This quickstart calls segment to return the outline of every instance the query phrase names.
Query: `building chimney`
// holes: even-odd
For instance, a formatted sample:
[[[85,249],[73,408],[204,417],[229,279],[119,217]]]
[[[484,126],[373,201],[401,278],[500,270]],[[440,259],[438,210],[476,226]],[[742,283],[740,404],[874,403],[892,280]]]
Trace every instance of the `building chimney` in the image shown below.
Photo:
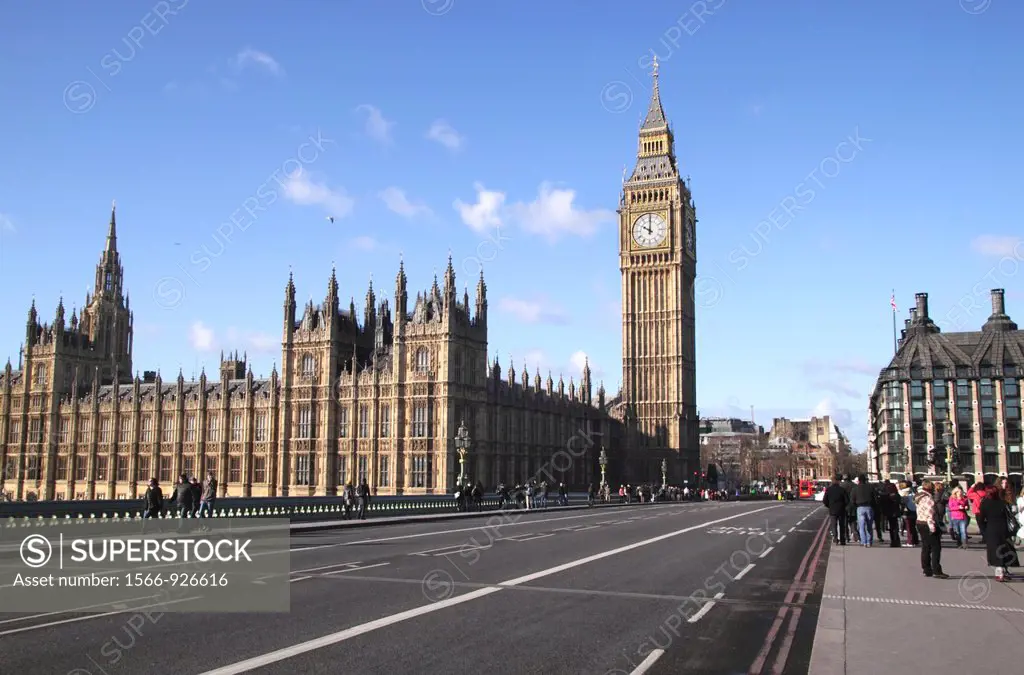
[[[915,295],[916,303],[916,318],[923,321],[928,319],[928,298],[927,293],[919,293]]]
[[[1004,289],[993,289],[991,292],[992,314],[994,316],[1005,316]]]

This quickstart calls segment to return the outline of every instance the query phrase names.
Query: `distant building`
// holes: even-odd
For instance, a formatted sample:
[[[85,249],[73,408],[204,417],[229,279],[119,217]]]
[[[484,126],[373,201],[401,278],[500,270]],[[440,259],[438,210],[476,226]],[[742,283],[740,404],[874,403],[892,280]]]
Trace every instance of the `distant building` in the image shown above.
[[[973,481],[991,481],[1003,474],[1020,483],[1024,463],[1022,452],[1020,380],[1024,375],[1024,334],[1005,312],[1004,289],[991,290],[992,314],[979,331],[943,333],[929,316],[927,294],[920,292],[903,330],[896,354],[879,376],[869,401],[868,470],[884,478],[944,474],[946,449],[942,438],[949,422],[959,462],[952,470]]]
[[[763,427],[755,425],[752,421],[733,418],[700,418],[701,471],[705,471],[710,463],[718,468],[719,481],[724,483],[729,488],[759,480],[766,475],[761,467],[763,451],[766,438]]]
[[[769,435],[768,450],[774,461],[776,475],[781,474],[793,481],[805,479],[828,479],[835,474],[840,459],[850,452],[849,442],[846,436],[832,421],[829,415],[801,420],[791,420],[787,418],[775,418]]]

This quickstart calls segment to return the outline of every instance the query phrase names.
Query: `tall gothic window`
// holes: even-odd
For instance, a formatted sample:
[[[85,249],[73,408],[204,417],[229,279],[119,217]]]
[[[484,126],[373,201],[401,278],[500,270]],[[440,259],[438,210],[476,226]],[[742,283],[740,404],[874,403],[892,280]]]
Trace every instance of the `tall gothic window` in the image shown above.
[[[105,277],[105,291],[112,291],[112,272],[106,272]]]
[[[388,438],[390,435],[391,422],[390,415],[390,404],[382,404],[380,410],[380,438]]]
[[[424,373],[428,371],[429,367],[429,355],[428,351],[425,347],[421,347],[416,351],[415,358],[415,370],[418,372]]]
[[[256,415],[255,437],[255,441],[259,442],[263,442],[267,440],[267,422],[268,418],[267,413],[261,412]]]
[[[426,403],[421,403],[415,405],[413,417],[412,432],[412,437],[426,437],[428,434],[428,409]]]
[[[310,354],[305,354],[302,359],[301,370],[301,374],[304,376],[309,377],[313,375],[315,366],[314,357]]]
[[[311,410],[308,405],[304,405],[299,410],[298,433],[297,437],[301,439],[306,439],[311,437]]]
[[[367,438],[369,435],[369,409],[368,405],[364,404],[360,406],[359,413],[359,434],[360,438]]]
[[[346,438],[348,435],[349,420],[348,419],[348,407],[341,407],[338,412],[338,434],[339,438]]]

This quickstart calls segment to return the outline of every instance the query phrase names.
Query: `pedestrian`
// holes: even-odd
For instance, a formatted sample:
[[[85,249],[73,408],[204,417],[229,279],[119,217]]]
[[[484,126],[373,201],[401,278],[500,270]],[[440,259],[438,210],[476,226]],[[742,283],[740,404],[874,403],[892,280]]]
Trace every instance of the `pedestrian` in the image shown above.
[[[950,497],[947,507],[950,519],[951,527],[951,534],[959,549],[967,549],[967,515],[970,505],[961,487],[957,485],[954,489]]]
[[[967,498],[970,504],[971,510],[971,514],[978,523],[979,531],[984,541],[985,526],[978,520],[978,514],[981,502],[985,496],[986,487],[984,483],[979,481],[970,488],[967,493]]]
[[[868,481],[866,474],[861,474],[858,478],[858,483],[853,490],[853,499],[857,514],[857,521],[861,544],[866,547],[870,547],[873,542],[873,520],[874,510],[877,502],[874,488]]]
[[[925,480],[915,496],[915,502],[917,509],[917,528],[921,543],[921,561],[923,574],[927,577],[932,577],[940,579],[949,579],[948,575],[942,572],[941,561],[941,534],[940,527],[936,519],[936,513],[934,496],[935,486],[931,481]]]
[[[889,532],[890,543],[890,547],[897,548],[901,547],[900,538],[900,523],[902,512],[902,502],[897,487],[891,481],[887,480],[882,486],[881,495],[881,511],[887,523],[887,528]]]
[[[909,482],[904,481],[900,483],[899,494],[903,501],[903,509],[907,546],[912,547],[918,546],[920,542],[916,525],[917,519],[916,505],[914,501],[914,493]]]
[[[203,483],[199,506],[199,517],[204,517],[213,518],[214,507],[217,496],[217,483],[213,471],[209,471],[207,475],[207,480]]]
[[[370,491],[366,479],[363,479],[360,484],[358,490],[358,519],[363,520],[366,518],[366,514],[370,498]]]
[[[148,487],[144,495],[145,507],[143,518],[159,518],[163,509],[163,495],[156,478],[150,478]]]
[[[824,507],[828,509],[830,516],[830,528],[832,535],[833,544],[838,544],[843,546],[847,545],[847,527],[846,518],[849,496],[841,484],[837,475],[831,484],[825,491],[822,501]]]
[[[986,488],[984,497],[981,501],[977,518],[979,525],[983,530],[988,564],[994,567],[996,580],[1002,582],[1011,579],[1009,568],[1019,566],[1019,560],[1013,544],[1014,517],[1007,504],[1005,492],[993,485]]]

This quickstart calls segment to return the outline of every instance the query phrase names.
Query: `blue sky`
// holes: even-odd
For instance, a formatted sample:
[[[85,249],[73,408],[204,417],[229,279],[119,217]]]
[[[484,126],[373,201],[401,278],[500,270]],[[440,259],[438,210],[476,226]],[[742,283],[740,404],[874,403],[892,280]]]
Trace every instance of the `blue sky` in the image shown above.
[[[344,296],[362,300],[371,274],[378,292],[391,293],[401,253],[414,290],[427,288],[452,251],[461,288],[484,263],[491,309],[491,348],[520,367],[578,375],[580,351],[613,391],[619,385],[621,340],[615,208],[624,164],[633,164],[638,123],[650,96],[649,58],[660,59],[662,99],[675,130],[681,169],[692,178],[698,214],[698,401],[701,413],[770,417],[831,411],[860,446],[864,443],[867,394],[893,349],[889,295],[895,288],[901,324],[916,291],[929,291],[933,316],[947,329],[979,327],[988,314],[988,289],[1005,286],[1009,314],[1024,320],[1018,211],[1022,60],[1017,33],[1024,7],[1006,0],[743,3],[733,0],[634,3],[453,0],[242,2],[136,2],[13,4],[0,25],[0,125],[0,271],[1,351],[16,360],[31,296],[49,321],[60,296],[80,308],[103,243],[112,198],[118,201],[119,242],[136,320],[135,361],[139,369],[215,369],[220,348],[247,350],[257,375],[280,359],[283,289],[293,265],[300,302],[324,296],[333,260]]]

